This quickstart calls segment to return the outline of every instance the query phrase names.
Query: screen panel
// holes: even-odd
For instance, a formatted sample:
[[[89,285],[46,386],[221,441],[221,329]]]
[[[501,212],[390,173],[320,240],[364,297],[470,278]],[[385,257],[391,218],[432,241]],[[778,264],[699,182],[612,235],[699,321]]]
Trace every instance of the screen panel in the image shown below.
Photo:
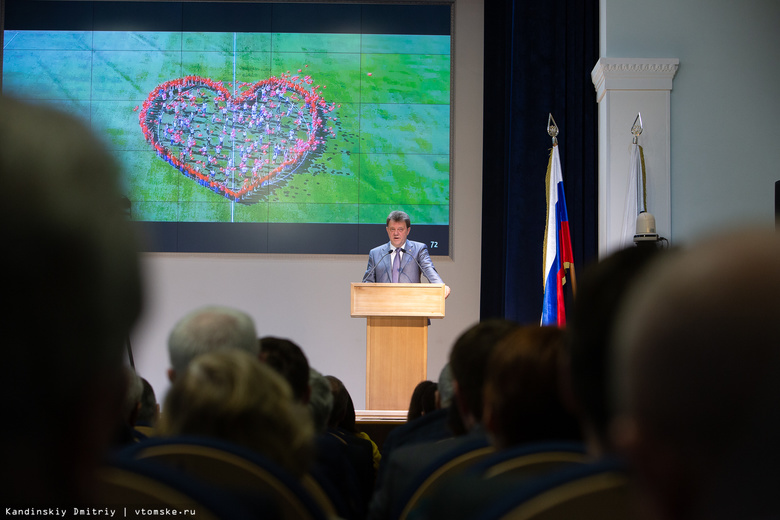
[[[3,91],[18,97],[55,104],[85,120],[103,137],[124,168],[124,189],[132,204],[132,217],[146,233],[148,251],[360,254],[385,241],[384,222],[388,212],[400,208],[412,216],[412,238],[429,244],[432,254],[449,255],[451,94],[451,7],[447,5],[411,5],[100,2],[6,2]]]

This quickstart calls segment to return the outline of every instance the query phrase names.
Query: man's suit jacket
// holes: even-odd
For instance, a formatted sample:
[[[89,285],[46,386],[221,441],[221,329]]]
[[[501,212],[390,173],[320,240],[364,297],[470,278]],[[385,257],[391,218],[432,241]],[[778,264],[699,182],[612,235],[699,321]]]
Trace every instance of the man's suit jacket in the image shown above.
[[[386,470],[381,483],[375,490],[369,506],[367,520],[390,520],[396,518],[414,491],[414,487],[422,477],[430,475],[435,467],[440,467],[456,456],[462,454],[464,447],[479,448],[489,445],[486,433],[480,425],[467,434],[449,438],[434,442],[426,442],[400,447],[389,456]]]
[[[377,487],[381,486],[381,480],[387,467],[387,462],[394,451],[404,446],[422,443],[438,441],[453,437],[453,433],[448,426],[450,411],[448,407],[432,411],[396,427],[389,432],[382,445],[382,458],[377,478]]]
[[[427,246],[423,243],[407,240],[405,248],[406,253],[402,255],[399,278],[399,283],[420,283],[422,274],[431,283],[444,283],[436,270],[430,257]],[[392,270],[391,253],[394,247],[389,242],[371,250],[369,254],[368,265],[362,281],[378,283],[392,283]]]

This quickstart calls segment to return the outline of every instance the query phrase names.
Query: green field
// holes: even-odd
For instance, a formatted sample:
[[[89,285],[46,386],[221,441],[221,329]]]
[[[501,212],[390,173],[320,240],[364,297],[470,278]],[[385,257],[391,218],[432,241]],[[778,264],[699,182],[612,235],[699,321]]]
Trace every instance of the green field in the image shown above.
[[[450,36],[423,36],[324,34],[172,33],[6,31],[3,65],[3,91],[14,96],[55,104],[85,120],[103,137],[124,168],[126,193],[133,203],[133,219],[147,221],[341,223],[383,222],[388,211],[401,207],[411,214],[416,224],[449,224],[450,194]],[[144,136],[139,121],[140,107],[167,81],[192,75],[224,83],[234,99],[269,77],[297,77],[301,85],[317,91],[327,105],[319,112],[323,123],[316,136],[322,143],[286,174],[273,178],[240,203],[197,183],[161,157]],[[306,130],[287,127],[267,136],[267,145],[292,135],[304,139]],[[257,147],[248,158],[268,160],[261,171],[267,173],[274,165],[269,148],[263,156]],[[196,148],[206,144],[202,126],[195,135]],[[168,153],[176,156],[183,145],[170,145]],[[234,155],[238,149],[235,143],[229,148]]]

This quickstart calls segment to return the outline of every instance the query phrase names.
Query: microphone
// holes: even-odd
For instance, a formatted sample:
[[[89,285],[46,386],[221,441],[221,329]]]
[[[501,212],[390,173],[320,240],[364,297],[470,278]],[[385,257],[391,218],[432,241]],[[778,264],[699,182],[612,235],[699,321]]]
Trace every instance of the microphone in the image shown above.
[[[391,254],[393,251],[393,249],[389,249],[391,250],[389,251],[382,256],[377,262],[364,276],[362,280],[362,282],[366,282],[368,278],[376,269],[380,264],[384,258]]]

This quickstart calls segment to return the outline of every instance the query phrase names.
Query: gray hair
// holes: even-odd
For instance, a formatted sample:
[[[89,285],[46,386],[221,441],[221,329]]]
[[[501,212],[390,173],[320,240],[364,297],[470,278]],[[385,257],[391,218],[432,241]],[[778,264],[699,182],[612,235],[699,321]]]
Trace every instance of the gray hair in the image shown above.
[[[311,390],[309,405],[316,432],[320,433],[325,431],[333,406],[333,396],[330,383],[323,375],[313,368],[309,369],[309,383]]]
[[[448,362],[442,369],[439,376],[438,385],[438,390],[441,409],[450,406],[454,397],[454,389],[452,371]]]
[[[209,306],[192,311],[181,319],[174,327],[169,336],[168,345],[171,367],[178,373],[183,372],[191,361],[199,355],[209,352],[228,349],[236,349],[245,351],[255,356],[259,355],[259,348],[256,330],[254,322],[248,314],[233,308],[219,306]]]

